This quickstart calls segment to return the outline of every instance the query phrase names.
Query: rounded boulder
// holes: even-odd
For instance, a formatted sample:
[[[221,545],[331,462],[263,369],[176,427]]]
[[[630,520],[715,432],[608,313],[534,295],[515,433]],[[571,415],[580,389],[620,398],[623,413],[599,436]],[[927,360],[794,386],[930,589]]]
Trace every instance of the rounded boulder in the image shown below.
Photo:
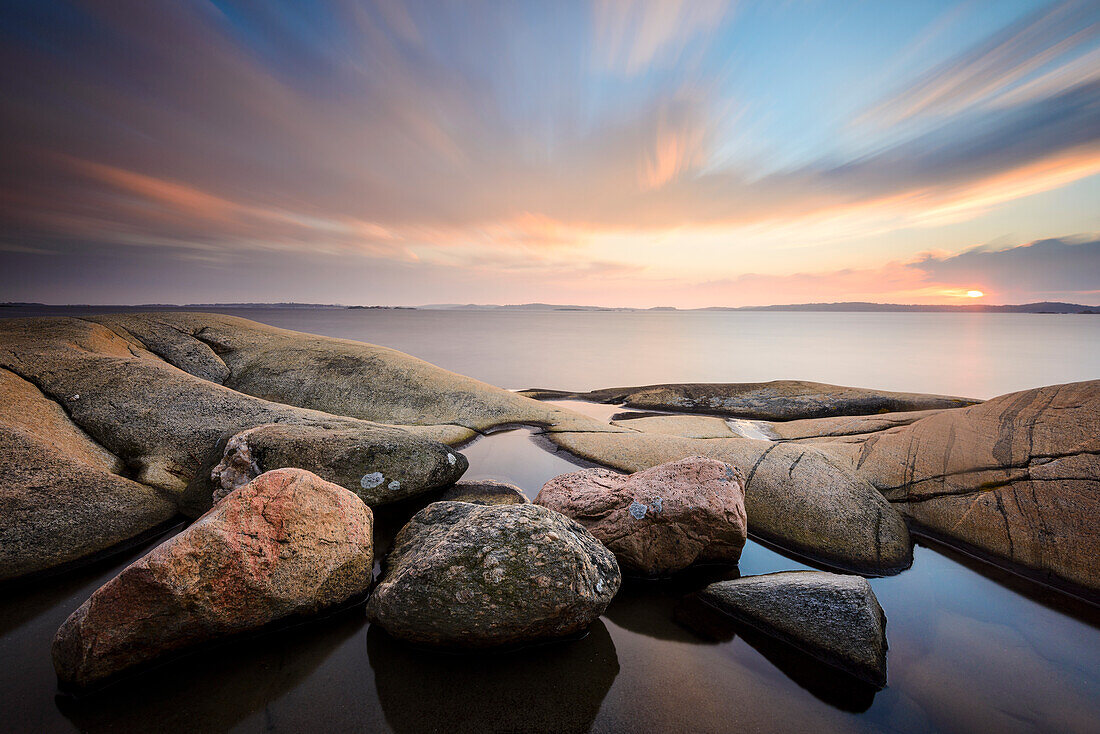
[[[432,504],[418,512],[396,536],[384,576],[368,600],[367,616],[393,636],[415,643],[458,648],[483,648],[520,644],[572,635],[584,630],[603,613],[620,586],[621,577],[614,555],[579,524],[551,510],[531,504],[487,505],[445,501]]]
[[[658,465],[630,475],[624,475],[602,468],[590,468],[557,476],[544,485],[534,502],[577,520],[613,552],[624,570],[645,575],[665,575],[682,570],[695,563],[707,561],[737,563],[747,538],[744,477],[738,469],[727,463],[698,456]]]

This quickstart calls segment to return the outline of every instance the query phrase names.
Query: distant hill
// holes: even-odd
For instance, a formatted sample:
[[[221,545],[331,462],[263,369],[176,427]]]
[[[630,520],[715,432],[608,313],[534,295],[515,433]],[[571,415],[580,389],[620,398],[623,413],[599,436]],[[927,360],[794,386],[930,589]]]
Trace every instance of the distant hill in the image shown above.
[[[678,309],[671,307],[655,307],[647,309],[623,308],[535,303],[512,305],[461,304],[432,304],[417,307],[424,310],[475,310],[479,311],[502,310],[547,311],[772,311],[801,312],[980,312],[1003,313],[1058,313],[1063,314],[1100,313],[1100,306],[1091,306],[1059,302],[1042,302],[1013,305],[964,304],[958,305],[940,304],[934,305],[912,304],[880,304],[868,302],[836,302],[758,306],[732,307],[711,307],[696,309]]]
[[[700,310],[780,311],[858,312],[978,312],[1001,313],[1089,313],[1100,312],[1100,307],[1060,302],[1039,302],[1026,304],[1008,305],[968,304],[936,304],[932,305],[916,304],[882,304],[866,302],[839,302],[835,303],[819,303],[730,308],[714,307]]]
[[[1004,313],[1100,314],[1100,307],[1060,302],[1042,302],[1012,305],[962,304],[958,305],[882,304],[867,302],[842,302],[733,307],[710,307],[695,309],[679,309],[667,306],[644,308],[614,307],[537,303],[498,305],[494,304],[431,304],[414,307],[406,306],[377,306],[295,303],[203,303],[183,304],[98,305],[76,304],[58,305],[18,302],[3,302],[0,307],[51,309],[81,308],[124,309],[184,309],[188,308],[245,309],[332,309],[397,310],[526,311],[636,312],[695,311],[719,312],[736,311],[821,312],[979,312]]]
[[[641,310],[643,309],[621,308],[560,304],[532,303],[525,304],[509,304],[505,305],[487,304],[429,304],[416,307],[422,310],[475,310],[479,311],[502,310],[545,311],[622,311]]]

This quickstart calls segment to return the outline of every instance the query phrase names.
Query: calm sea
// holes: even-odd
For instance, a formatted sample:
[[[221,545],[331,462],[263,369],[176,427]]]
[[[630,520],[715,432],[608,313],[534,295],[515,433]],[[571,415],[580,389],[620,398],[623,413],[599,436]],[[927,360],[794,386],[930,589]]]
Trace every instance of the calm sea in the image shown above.
[[[673,621],[678,598],[707,580],[706,573],[663,583],[629,581],[585,639],[494,656],[453,656],[409,648],[367,624],[360,610],[198,654],[82,701],[56,696],[48,645],[56,629],[72,610],[144,549],[0,597],[0,731],[186,731],[607,732],[870,731],[929,732],[1100,731],[1100,618],[1094,608],[939,548],[918,545],[912,569],[871,583],[888,617],[889,685],[878,693],[866,691],[790,651],[742,630],[706,640]],[[986,397],[1040,385],[1100,377],[1100,317],[1047,315],[602,312],[474,312],[263,309],[232,309],[227,312],[278,326],[383,344],[504,387],[588,388],[679,381],[750,381],[793,377],[849,385]],[[514,481],[532,497],[550,477],[577,468],[566,453],[555,452],[525,428],[485,437],[462,449],[472,463],[467,477]],[[738,569],[744,575],[805,568],[799,561],[749,540]],[[382,510],[378,527],[399,527],[405,516]],[[573,405],[597,416],[610,415],[611,406]],[[35,315],[27,309],[0,309],[4,316]]]
[[[854,386],[987,398],[1029,387],[1100,378],[1100,315],[944,313],[895,313],[476,311],[239,308],[220,311],[285,328],[390,346],[448,369],[506,388],[540,387],[577,390],[671,382],[740,382],[799,379]],[[134,308],[0,308],[0,316],[86,314]]]

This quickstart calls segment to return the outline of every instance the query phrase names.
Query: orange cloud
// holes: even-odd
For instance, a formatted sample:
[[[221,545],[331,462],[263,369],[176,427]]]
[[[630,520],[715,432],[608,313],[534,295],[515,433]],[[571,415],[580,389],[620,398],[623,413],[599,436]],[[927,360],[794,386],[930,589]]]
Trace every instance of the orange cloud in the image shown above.
[[[1057,188],[1100,172],[1100,145],[1092,144],[1063,152],[1007,171],[1003,171],[960,187],[941,196],[947,200],[942,203],[937,203],[921,212],[920,217],[925,220],[937,220],[947,218],[977,209],[981,209]]]

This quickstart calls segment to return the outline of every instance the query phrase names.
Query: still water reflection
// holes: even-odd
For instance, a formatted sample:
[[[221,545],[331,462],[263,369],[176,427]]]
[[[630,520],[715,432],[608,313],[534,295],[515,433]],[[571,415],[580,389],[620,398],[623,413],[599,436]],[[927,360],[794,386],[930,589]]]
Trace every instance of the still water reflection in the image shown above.
[[[81,701],[56,697],[49,642],[66,615],[143,550],[139,549],[31,587],[0,590],[0,731],[32,732],[111,731],[595,731],[975,732],[1100,731],[1100,635],[1094,613],[1034,587],[998,583],[998,576],[921,545],[911,569],[897,576],[870,580],[889,619],[889,686],[876,694],[821,668],[815,662],[727,623],[693,631],[676,621],[681,596],[718,577],[805,568],[801,563],[750,540],[737,569],[704,569],[665,583],[628,580],[600,623],[584,639],[494,656],[452,656],[406,647],[367,625],[361,609],[191,656]],[[428,333],[418,312],[266,312],[240,314],[293,328],[390,344],[449,367],[515,388],[533,384],[577,388],[683,379],[770,379],[779,376],[986,396],[1009,389],[1097,376],[1096,320],[1026,315],[997,321],[986,315],[865,315],[866,333],[831,314],[829,319],[722,320],[711,315],[545,315],[539,328],[505,314],[471,319],[468,314],[447,315],[461,339],[444,340],[439,319]],[[533,497],[547,479],[580,464],[525,428],[479,439],[463,449],[471,464],[467,477],[510,481]],[[379,552],[418,502],[378,512]],[[969,319],[942,323],[933,318],[906,337],[894,316]],[[586,412],[606,420],[618,407],[577,404]],[[594,341],[611,339],[599,358],[590,356]],[[956,354],[961,344],[977,345],[973,354]]]
[[[690,630],[676,621],[680,597],[712,579],[805,567],[750,540],[739,568],[706,568],[665,583],[629,579],[601,622],[584,639],[493,656],[454,656],[407,647],[364,622],[361,607],[315,622],[197,654],[81,701],[57,697],[49,657],[49,640],[65,616],[123,565],[126,558],[7,595],[0,603],[0,688],[3,694],[0,729],[7,731],[278,731],[359,730],[382,731],[813,731],[1096,731],[1100,716],[1100,634],[1095,627],[1019,594],[928,548],[917,547],[913,568],[895,577],[871,580],[888,617],[889,686],[877,694],[753,633],[727,624]],[[471,462],[470,476],[509,479],[532,496],[547,478],[576,467],[565,453],[548,453],[531,431],[520,429],[478,440],[464,450]]]

